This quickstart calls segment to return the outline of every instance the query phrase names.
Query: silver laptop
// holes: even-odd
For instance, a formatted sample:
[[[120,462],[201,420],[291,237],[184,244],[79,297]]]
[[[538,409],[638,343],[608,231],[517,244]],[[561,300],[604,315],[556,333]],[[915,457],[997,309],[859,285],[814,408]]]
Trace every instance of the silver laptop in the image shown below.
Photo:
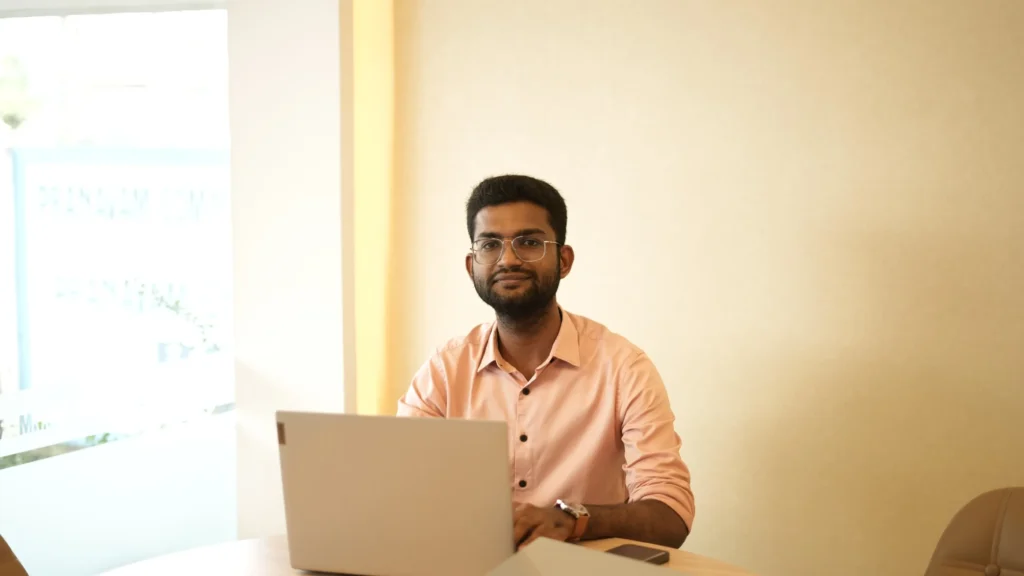
[[[276,415],[290,561],[293,568],[302,570],[376,576],[483,575],[514,554],[511,492],[505,422],[408,418],[279,411]]]

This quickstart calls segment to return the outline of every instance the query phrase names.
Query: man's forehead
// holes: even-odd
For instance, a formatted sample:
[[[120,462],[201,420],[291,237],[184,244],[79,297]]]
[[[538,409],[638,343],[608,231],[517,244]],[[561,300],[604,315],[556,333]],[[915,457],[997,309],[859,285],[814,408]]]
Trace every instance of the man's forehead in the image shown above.
[[[475,218],[475,228],[478,235],[485,232],[505,235],[514,234],[524,230],[538,230],[549,235],[553,233],[548,217],[547,211],[543,208],[534,204],[521,202],[485,207],[478,212]]]

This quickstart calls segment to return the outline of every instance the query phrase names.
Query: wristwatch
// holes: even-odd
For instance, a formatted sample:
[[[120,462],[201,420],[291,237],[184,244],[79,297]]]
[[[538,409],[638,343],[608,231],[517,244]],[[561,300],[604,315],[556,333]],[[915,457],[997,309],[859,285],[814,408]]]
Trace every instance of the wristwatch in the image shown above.
[[[576,521],[574,530],[567,541],[578,541],[585,533],[590,516],[589,512],[586,507],[581,504],[570,504],[560,499],[556,501],[555,507],[574,517]]]

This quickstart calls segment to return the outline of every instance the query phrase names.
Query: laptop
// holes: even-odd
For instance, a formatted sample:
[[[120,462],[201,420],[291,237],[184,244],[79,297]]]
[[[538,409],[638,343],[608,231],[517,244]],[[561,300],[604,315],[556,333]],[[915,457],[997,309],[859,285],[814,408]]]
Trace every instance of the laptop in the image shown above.
[[[380,576],[455,576],[466,575],[481,576],[514,554],[512,508],[506,422],[349,415],[307,412],[279,411],[276,415],[290,563],[293,568],[308,571]]]

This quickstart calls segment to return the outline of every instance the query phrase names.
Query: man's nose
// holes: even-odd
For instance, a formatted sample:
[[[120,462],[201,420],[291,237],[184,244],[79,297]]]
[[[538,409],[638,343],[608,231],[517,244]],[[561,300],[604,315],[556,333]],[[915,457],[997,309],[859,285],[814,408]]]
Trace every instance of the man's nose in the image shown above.
[[[518,266],[522,264],[522,261],[517,256],[513,247],[513,240],[504,239],[503,242],[503,248],[501,256],[498,263],[501,267],[506,268],[513,266]]]

